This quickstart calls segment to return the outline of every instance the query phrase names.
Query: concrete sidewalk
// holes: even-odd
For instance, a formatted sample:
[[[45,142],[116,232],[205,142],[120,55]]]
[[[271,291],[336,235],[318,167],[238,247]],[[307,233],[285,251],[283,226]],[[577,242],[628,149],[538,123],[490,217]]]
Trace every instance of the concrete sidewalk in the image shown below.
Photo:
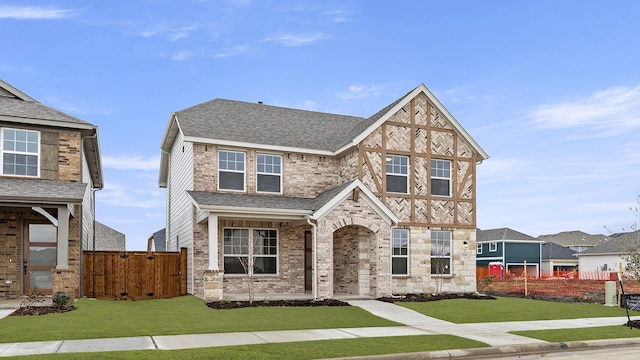
[[[451,334],[483,342],[489,344],[493,348],[485,348],[436,352],[424,358],[457,357],[468,357],[473,354],[485,356],[493,351],[497,354],[514,353],[560,349],[559,344],[554,344],[535,339],[509,334],[508,331],[572,328],[613,325],[621,325],[627,322],[627,317],[517,322],[466,324],[456,324],[429,317],[403,307],[374,300],[353,300],[348,303],[362,308],[377,316],[401,323],[406,326],[386,327],[302,330],[179,335],[165,336],[148,336],[124,338],[51,341],[0,344],[0,357],[56,353],[95,352],[139,350],[170,350],[252,344],[258,344],[371,337],[446,334]],[[640,339],[615,339],[607,342],[613,344],[640,344]],[[607,341],[599,341],[597,346],[606,346]],[[578,342],[585,345],[590,342]]]

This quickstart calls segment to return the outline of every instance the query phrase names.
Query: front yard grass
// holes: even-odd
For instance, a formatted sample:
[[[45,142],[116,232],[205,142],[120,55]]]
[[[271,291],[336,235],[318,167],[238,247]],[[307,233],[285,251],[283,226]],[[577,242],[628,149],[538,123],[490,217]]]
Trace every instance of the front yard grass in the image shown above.
[[[482,347],[489,346],[483,343],[450,335],[420,335],[414,336],[365,338],[264,344],[166,351],[157,350],[91,353],[63,353],[20,357],[20,359],[38,360],[42,359],[79,360],[88,358],[102,360],[120,359],[137,360],[152,358],[156,360],[185,359],[191,360],[208,359],[233,359],[243,360],[264,359],[285,360],[289,359],[297,360],[359,356],[366,356],[415,352]]]
[[[179,298],[136,301],[122,301],[79,299],[76,303],[77,310],[61,314],[52,314],[41,316],[10,316],[0,320],[0,343],[14,342],[81,339],[186,334],[257,331],[362,327],[396,326],[400,324],[377,317],[357,307],[349,306],[319,307],[270,307],[217,310],[208,308],[202,300],[192,296],[177,297]]]
[[[606,307],[600,304],[567,303],[507,297],[497,297],[497,300],[481,300],[459,299],[425,302],[396,302],[396,305],[407,307],[428,316],[456,323],[470,323],[516,321],[571,319],[597,317],[626,317],[625,309],[614,307]],[[634,316],[640,315],[640,312],[633,312],[629,315]]]
[[[601,327],[580,328],[570,329],[538,330],[524,331],[515,331],[510,333],[552,342],[584,341],[588,340],[609,339],[640,337],[640,329],[623,326],[603,326]]]

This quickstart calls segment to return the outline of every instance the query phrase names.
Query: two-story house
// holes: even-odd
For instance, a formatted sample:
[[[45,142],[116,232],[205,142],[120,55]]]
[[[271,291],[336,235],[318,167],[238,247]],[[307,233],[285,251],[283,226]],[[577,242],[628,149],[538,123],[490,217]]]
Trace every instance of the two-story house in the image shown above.
[[[94,227],[94,190],[102,188],[103,184],[97,127],[89,123],[46,106],[0,79],[0,299],[13,299],[36,292],[47,295],[62,290],[72,297],[80,297],[81,269],[81,249],[91,249],[93,245]]]
[[[189,249],[188,291],[208,301],[246,294],[250,288],[257,296],[330,298],[342,295],[379,297],[399,293],[430,293],[438,291],[475,291],[476,165],[489,157],[424,85],[420,85],[369,118],[332,114],[220,99],[215,99],[171,114],[161,145],[162,152],[159,185],[166,188],[167,212],[166,237],[168,250]]]

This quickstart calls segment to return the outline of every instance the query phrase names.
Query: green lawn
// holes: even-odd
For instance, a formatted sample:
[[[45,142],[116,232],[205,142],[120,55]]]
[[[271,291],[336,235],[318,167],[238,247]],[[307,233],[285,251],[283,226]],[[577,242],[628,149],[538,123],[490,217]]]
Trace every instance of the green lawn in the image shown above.
[[[622,317],[626,316],[625,310],[617,307],[608,307],[598,304],[584,304],[553,302],[518,298],[498,297],[497,300],[484,300],[456,299],[443,301],[421,302],[399,302],[395,304],[412,309],[425,315],[456,323],[468,323],[539,320],[568,319],[598,317]],[[640,312],[631,312],[632,316],[640,315]]]
[[[410,336],[350,339],[250,345],[168,351],[157,350],[95,353],[61,354],[26,356],[20,357],[20,359],[61,359],[70,360],[91,358],[92,359],[124,359],[133,360],[153,358],[159,360],[187,359],[191,360],[206,359],[242,359],[252,360],[257,358],[262,359],[300,359],[298,360],[355,356],[361,356],[454,349],[484,347],[488,345],[479,342],[450,335],[422,335],[420,336]]]
[[[582,328],[572,329],[545,330],[525,331],[516,331],[511,333],[524,336],[552,342],[583,341],[590,340],[640,337],[640,329],[623,326],[605,326],[601,327]]]
[[[7,317],[0,320],[0,343],[14,342],[141,336],[232,332],[359,327],[394,326],[400,324],[376,317],[357,307],[275,307],[247,308],[227,310],[215,310],[207,307],[203,301],[193,296],[186,296],[178,298],[137,301],[120,301],[81,299],[76,302],[77,310],[67,313],[28,317]]]

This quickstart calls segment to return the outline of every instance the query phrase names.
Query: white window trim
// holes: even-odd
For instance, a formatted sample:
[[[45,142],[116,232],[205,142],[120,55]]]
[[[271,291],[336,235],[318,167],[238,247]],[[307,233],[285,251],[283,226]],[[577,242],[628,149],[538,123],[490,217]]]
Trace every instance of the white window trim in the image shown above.
[[[246,178],[247,160],[247,156],[246,152],[241,151],[224,149],[220,149],[218,152],[217,161],[217,169],[218,173],[217,184],[217,189],[220,191],[242,192],[246,192]],[[244,154],[244,171],[230,170],[220,170],[220,152],[235,153],[240,153]],[[220,172],[235,173],[243,173],[243,189],[241,190],[220,188]]]
[[[410,245],[411,241],[409,229],[392,229],[391,249],[392,267],[392,277],[405,277],[410,276]],[[407,255],[394,255],[393,252],[394,247],[393,246],[393,231],[402,231],[407,233]],[[407,272],[404,274],[397,274],[393,273],[393,258],[406,258],[407,266]]]
[[[2,127],[0,130],[0,175],[16,177],[31,178],[40,178],[40,174],[41,168],[40,164],[41,158],[41,135],[40,131],[34,130],[20,129],[16,128]],[[4,150],[4,130],[22,131],[27,132],[32,132],[37,134],[37,154],[29,152],[9,151]],[[28,175],[14,174],[4,174],[4,153],[37,156],[37,170],[35,176]]]
[[[279,194],[283,194],[283,156],[274,154],[262,153],[256,153],[256,181],[255,188],[257,193]],[[280,158],[280,173],[276,174],[275,173],[261,172],[257,171],[258,165],[258,156],[267,156],[276,157]],[[258,191],[258,175],[275,175],[279,176],[280,186],[280,192],[262,191]]]
[[[497,242],[493,241],[495,242],[490,242],[489,245],[489,252],[497,252]]]
[[[436,258],[441,259],[449,259],[449,273],[439,274],[430,272],[432,277],[452,277],[453,275],[453,232],[445,230],[432,230],[431,235],[430,246],[433,246],[433,232],[442,232],[449,233],[449,255],[445,256],[435,256],[430,254],[430,259]]]
[[[483,252],[482,243],[477,243],[476,252],[477,255],[481,255]]]
[[[453,165],[452,161],[448,160],[440,159],[431,159],[431,161],[438,161],[445,162],[449,163],[449,175],[451,176],[447,177],[431,176],[431,179],[435,179],[448,180],[449,185],[448,194],[449,195],[436,195],[432,193],[432,189],[431,188],[429,192],[431,196],[444,197],[452,197],[452,171],[453,173],[452,165]],[[430,167],[430,175],[433,170],[433,168],[431,164]]]
[[[224,231],[229,229],[234,230],[238,229],[241,230],[248,230],[249,237],[248,244],[249,253],[247,255],[249,259],[249,264],[248,269],[251,273],[247,274],[224,274],[224,276],[235,277],[246,277],[250,276],[261,277],[270,277],[279,276],[280,264],[279,256],[280,254],[280,238],[278,229],[272,228],[263,228],[241,227],[224,227],[222,233],[222,248],[223,258],[228,257],[235,257],[239,255],[245,255],[243,254],[236,254],[226,255],[224,251]],[[265,254],[257,255],[253,255],[253,246],[254,242],[253,235],[253,230],[272,230],[276,231],[276,255]],[[253,274],[253,259],[258,256],[261,257],[276,257],[276,272],[268,274]],[[223,270],[224,268],[224,260],[223,262]]]
[[[410,188],[409,175],[411,172],[411,168],[410,157],[405,155],[404,155],[387,154],[385,160],[385,172],[386,170],[386,158],[397,157],[402,158],[406,158],[407,160],[407,173],[405,174],[402,173],[386,172],[386,175],[400,176],[404,176],[406,179],[406,184],[407,192],[401,192],[389,191],[388,188],[385,188],[386,192],[396,194],[409,194],[411,189]]]

